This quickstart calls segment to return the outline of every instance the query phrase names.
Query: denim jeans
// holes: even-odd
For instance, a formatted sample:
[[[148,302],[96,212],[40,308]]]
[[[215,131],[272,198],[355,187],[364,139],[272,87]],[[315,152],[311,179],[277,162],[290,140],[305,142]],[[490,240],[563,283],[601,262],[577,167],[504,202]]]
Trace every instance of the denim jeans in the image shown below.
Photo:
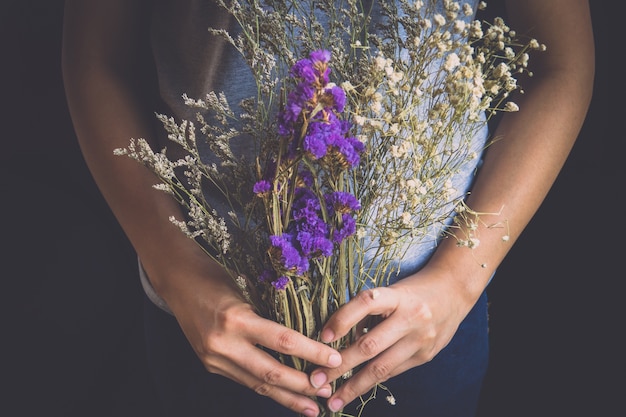
[[[148,359],[158,398],[164,417],[240,417],[256,416],[261,417],[292,417],[296,414],[269,399],[224,377],[207,372],[191,348],[174,317],[161,310],[146,298],[145,307],[145,329]],[[386,400],[387,392],[380,390],[376,399],[366,404],[361,417],[471,417],[475,414],[487,366],[489,353],[488,333],[487,298],[484,293],[461,325],[450,343],[431,361],[384,382],[396,399],[396,405],[390,405]],[[357,400],[343,411],[355,417],[358,413],[355,407],[361,403]]]

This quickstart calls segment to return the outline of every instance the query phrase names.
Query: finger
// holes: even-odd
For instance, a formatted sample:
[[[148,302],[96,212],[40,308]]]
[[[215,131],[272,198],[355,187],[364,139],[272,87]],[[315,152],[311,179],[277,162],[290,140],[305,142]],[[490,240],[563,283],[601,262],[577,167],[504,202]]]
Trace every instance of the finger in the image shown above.
[[[311,398],[315,394],[306,395],[278,385],[274,385],[273,381],[269,381],[257,378],[254,374],[247,369],[245,363],[243,367],[232,366],[229,370],[238,376],[230,378],[253,390],[258,394],[268,397],[285,407],[304,416],[315,416],[319,415],[320,411],[318,403]],[[325,398],[329,398],[331,391],[329,384],[324,389],[326,392]]]
[[[286,327],[274,322],[260,318],[257,323],[251,325],[262,326],[263,331],[255,331],[256,338],[255,343],[280,353],[297,357],[311,363],[325,367],[334,368],[342,364],[342,356],[338,351],[322,343],[316,341],[292,329]]]
[[[392,320],[386,320],[368,332],[363,334],[350,346],[342,351],[342,356],[343,360],[342,365],[334,369],[326,368],[318,368],[311,373],[310,379],[312,386],[321,386],[343,376],[347,372],[354,369],[369,360],[377,356],[392,346],[400,340],[406,335],[407,330],[393,323]]]
[[[314,416],[319,414],[319,407],[312,397],[316,396],[326,398],[330,396],[333,391],[328,383],[317,389],[310,385],[306,374],[282,364],[266,352],[255,346],[240,344],[232,348],[229,358],[223,357],[217,360],[213,359],[210,366],[205,365],[209,371],[222,375],[247,387],[259,394],[266,396],[286,407],[305,416]]]
[[[283,388],[293,392],[309,396],[318,396],[326,398],[331,395],[331,389],[330,384],[324,384],[316,388],[310,384],[308,374],[281,363],[269,353],[257,348],[252,352],[243,354],[239,359],[238,363],[251,374],[256,378],[260,384],[253,389],[262,391],[269,390],[273,387]]]
[[[392,291],[388,288],[378,288],[368,289],[360,292],[351,300],[336,311],[327,322],[322,331],[320,337],[321,341],[325,343],[329,343],[336,340],[345,335],[356,325],[369,315],[389,315],[397,306],[397,298],[391,297]]]
[[[374,386],[402,373],[411,368],[424,363],[413,359],[410,352],[414,352],[415,348],[413,342],[407,339],[402,339],[393,346],[378,356],[342,384],[332,396],[328,399],[327,404],[331,411],[338,411],[354,400],[370,391]]]

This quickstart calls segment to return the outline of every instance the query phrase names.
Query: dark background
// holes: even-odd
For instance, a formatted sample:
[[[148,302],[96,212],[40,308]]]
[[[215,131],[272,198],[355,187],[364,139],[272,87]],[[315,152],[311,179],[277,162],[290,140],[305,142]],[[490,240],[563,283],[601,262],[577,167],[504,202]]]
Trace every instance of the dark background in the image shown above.
[[[82,160],[71,125],[63,93],[60,66],[62,0],[5,1],[0,9],[0,104],[0,180],[2,229],[0,309],[2,335],[0,357],[0,416],[84,416],[103,417],[156,415],[142,354],[141,297],[134,254],[98,192]],[[626,273],[623,266],[625,228],[624,224],[625,136],[624,72],[620,54],[624,50],[623,13],[615,8],[620,2],[591,1],[597,52],[597,74],[593,101],[578,141],[546,201],[507,258],[488,290],[491,301],[491,361],[479,417],[549,416],[625,416],[624,302],[622,288]]]

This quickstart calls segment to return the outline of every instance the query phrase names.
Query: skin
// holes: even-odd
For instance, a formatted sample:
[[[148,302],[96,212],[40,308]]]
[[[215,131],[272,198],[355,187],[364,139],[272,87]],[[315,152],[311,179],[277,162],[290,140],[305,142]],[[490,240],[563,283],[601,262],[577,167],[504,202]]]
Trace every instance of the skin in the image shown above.
[[[487,225],[508,221],[510,241],[502,242],[503,230],[479,225],[480,245],[472,250],[457,247],[454,239],[445,239],[424,269],[386,288],[364,291],[334,314],[322,332],[323,343],[335,340],[372,315],[381,321],[348,349],[338,352],[274,322],[259,317],[239,295],[226,272],[167,220],[172,214],[182,220],[179,205],[163,193],[152,188],[158,179],[138,162],[113,155],[113,149],[127,146],[130,138],[155,138],[151,83],[138,82],[154,70],[146,59],[148,23],[143,0],[66,0],[65,9],[62,65],[68,103],[76,132],[84,157],[101,191],[133,245],[155,289],[167,303],[207,371],[223,375],[269,397],[293,411],[309,416],[318,415],[319,407],[309,396],[328,398],[328,407],[336,411],[383,380],[430,361],[449,341],[486,286],[494,272],[539,207],[563,165],[582,125],[591,97],[594,72],[594,52],[588,2],[583,0],[507,0],[508,23],[520,33],[527,33],[546,44],[549,52],[533,55],[531,62],[535,77],[523,81],[525,94],[515,99],[521,111],[504,115],[495,136],[503,138],[489,147],[484,163],[467,203],[476,212],[500,214],[482,216]],[[257,346],[298,356],[320,366],[310,376],[281,364]],[[366,361],[366,366],[332,394],[329,382]]]

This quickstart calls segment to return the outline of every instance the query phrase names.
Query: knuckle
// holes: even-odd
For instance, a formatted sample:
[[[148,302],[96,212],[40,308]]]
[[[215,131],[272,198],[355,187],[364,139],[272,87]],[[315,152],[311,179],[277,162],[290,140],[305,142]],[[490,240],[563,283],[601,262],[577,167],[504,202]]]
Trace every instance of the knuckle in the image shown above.
[[[261,383],[263,384],[258,385],[253,388],[256,393],[263,396],[270,396],[272,393],[274,388],[272,385],[265,383]]]
[[[237,331],[243,328],[247,327],[247,315],[241,313],[241,310],[236,307],[230,306],[219,310],[215,314],[214,321],[217,327],[222,329],[226,332]]]
[[[282,378],[282,374],[280,370],[276,368],[272,368],[274,369],[271,369],[263,375],[263,379],[266,385],[267,384],[272,385],[276,385],[281,379]]]
[[[391,370],[389,364],[383,362],[383,363],[379,362],[375,362],[369,367],[369,371],[374,378],[377,382],[381,382],[386,381],[389,377]]]
[[[378,294],[379,289],[368,289],[363,291],[362,291],[357,294],[356,299],[358,301],[366,306],[371,306],[374,302],[374,301]]]
[[[202,338],[200,343],[199,350],[202,356],[209,357],[225,354],[229,353],[228,343],[225,339],[218,334],[212,334]]]
[[[279,350],[283,353],[287,353],[291,352],[295,349],[297,345],[296,334],[289,330],[285,330],[280,333],[278,337],[277,344]]]
[[[378,344],[374,337],[368,336],[366,335],[357,340],[357,346],[360,352],[367,357],[371,357],[375,356],[378,352]]]

